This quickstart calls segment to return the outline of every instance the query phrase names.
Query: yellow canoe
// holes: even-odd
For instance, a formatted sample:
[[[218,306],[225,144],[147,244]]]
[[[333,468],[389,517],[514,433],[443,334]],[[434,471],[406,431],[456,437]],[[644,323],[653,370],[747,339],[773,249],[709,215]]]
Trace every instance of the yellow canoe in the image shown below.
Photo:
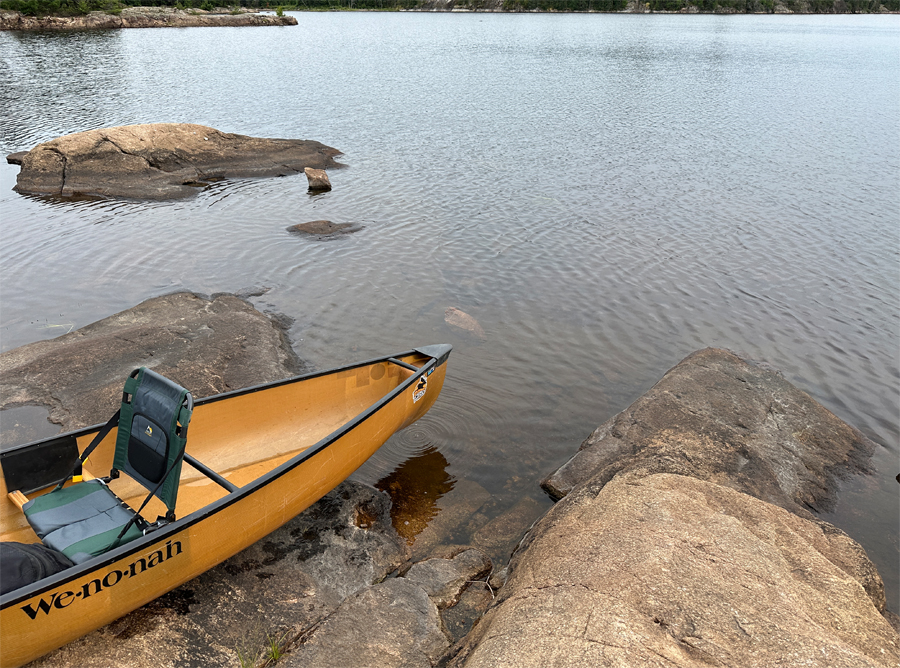
[[[179,485],[176,521],[142,537],[0,598],[0,666],[19,666],[108,623],[174,589],[269,534],[321,498],[362,465],[393,433],[408,426],[426,414],[442,389],[450,345],[433,345],[399,354],[196,400]],[[21,468],[23,462],[41,462],[41,452],[74,440],[81,453],[103,425],[95,426],[0,452],[3,469]],[[9,498],[5,473],[0,493],[0,540],[31,543],[39,542],[18,506]],[[111,468],[116,436],[114,427],[88,459],[84,468],[86,478],[107,476]],[[126,476],[110,481],[109,488],[134,509],[143,501],[147,490]],[[166,510],[155,497],[141,515],[152,519]],[[53,488],[49,487],[29,494],[32,498]]]

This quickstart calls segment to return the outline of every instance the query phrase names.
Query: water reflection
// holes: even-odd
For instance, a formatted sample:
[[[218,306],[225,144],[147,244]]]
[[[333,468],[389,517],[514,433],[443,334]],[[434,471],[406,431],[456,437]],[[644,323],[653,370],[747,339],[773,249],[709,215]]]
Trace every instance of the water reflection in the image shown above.
[[[433,446],[429,446],[420,454],[406,460],[392,472],[377,482],[375,487],[389,494],[392,500],[391,517],[393,526],[409,545],[413,544],[416,537],[438,513],[437,501],[455,487],[456,479],[447,472],[448,462],[444,455]]]

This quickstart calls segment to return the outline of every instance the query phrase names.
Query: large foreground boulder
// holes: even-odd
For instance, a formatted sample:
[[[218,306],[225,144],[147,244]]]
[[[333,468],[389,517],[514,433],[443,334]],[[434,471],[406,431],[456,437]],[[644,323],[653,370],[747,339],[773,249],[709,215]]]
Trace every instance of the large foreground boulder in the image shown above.
[[[339,167],[333,158],[341,152],[312,140],[268,139],[225,133],[202,125],[169,123],[158,123],[91,130],[64,136],[38,145],[23,155],[13,154],[22,167],[14,190],[22,194],[150,199],[168,199],[188,196],[197,192],[199,186],[224,178],[260,177],[301,173],[308,167],[319,169]]]
[[[833,497],[837,476],[864,469],[873,444],[768,367],[750,363],[727,351],[708,349],[690,355],[626,410],[599,427],[570,461],[542,483],[560,501],[527,533],[507,567],[508,577],[491,609],[458,648],[452,663],[459,668],[565,666],[896,666],[900,661],[900,638],[895,629],[897,616],[886,610],[882,579],[860,545],[834,526],[815,518],[811,511],[826,507]]]
[[[150,299],[134,307],[51,340],[35,342],[0,354],[0,408],[29,405],[43,405],[50,409],[50,419],[67,430],[106,421],[118,408],[125,379],[132,370],[140,366],[147,366],[183,385],[198,398],[291,376],[302,368],[287,339],[283,325],[234,295],[222,294],[207,298],[191,293],[183,292]]]
[[[900,638],[879,611],[865,589],[871,566],[857,543],[827,523],[807,519],[723,486],[680,475],[624,473],[605,485],[586,484],[576,488],[541,520],[510,564],[510,576],[494,606],[469,635],[454,664],[465,668],[571,666],[703,667],[716,666],[896,666],[900,661]]]

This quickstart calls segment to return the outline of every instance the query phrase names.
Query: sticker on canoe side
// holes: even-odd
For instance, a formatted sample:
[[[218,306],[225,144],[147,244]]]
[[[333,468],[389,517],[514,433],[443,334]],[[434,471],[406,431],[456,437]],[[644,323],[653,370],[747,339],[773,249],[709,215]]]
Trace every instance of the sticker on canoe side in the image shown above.
[[[425,395],[427,388],[427,376],[422,376],[414,388],[413,393],[413,402],[415,403]]]

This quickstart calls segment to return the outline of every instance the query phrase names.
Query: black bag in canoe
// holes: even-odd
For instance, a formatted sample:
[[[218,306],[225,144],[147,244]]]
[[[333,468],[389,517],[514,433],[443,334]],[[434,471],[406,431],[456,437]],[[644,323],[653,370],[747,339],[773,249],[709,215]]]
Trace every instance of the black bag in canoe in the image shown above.
[[[28,544],[13,542],[0,542],[0,595],[15,590],[54,574],[72,566],[72,562],[62,553],[47,547],[40,543]]]

